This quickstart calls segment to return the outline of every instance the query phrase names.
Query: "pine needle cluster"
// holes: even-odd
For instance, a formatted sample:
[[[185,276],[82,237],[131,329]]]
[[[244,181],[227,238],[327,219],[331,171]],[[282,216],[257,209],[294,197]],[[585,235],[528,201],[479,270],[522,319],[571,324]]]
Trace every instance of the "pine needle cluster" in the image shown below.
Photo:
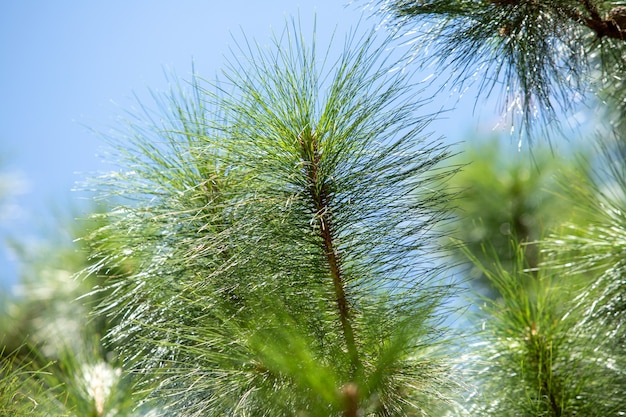
[[[219,84],[194,78],[187,86],[177,84],[167,96],[156,96],[161,111],[149,110],[130,122],[120,144],[121,169],[96,181],[105,198],[120,205],[105,215],[105,225],[88,238],[99,259],[88,272],[98,274],[114,268],[125,273],[108,279],[109,294],[98,310],[120,323],[106,336],[120,348],[128,368],[139,374],[152,402],[169,415],[295,416],[422,415],[448,401],[452,383],[444,353],[441,303],[452,294],[452,287],[440,281],[433,227],[445,219],[449,195],[433,186],[452,173],[436,167],[448,156],[447,148],[424,132],[430,117],[416,115],[422,105],[397,52],[389,49],[390,39],[376,40],[373,33],[347,36],[341,56],[332,57],[328,50],[318,51],[315,41],[306,42],[296,22],[274,37],[274,44],[267,48],[245,39],[238,44]]]
[[[547,258],[546,266],[569,276],[583,276],[589,284],[577,297],[575,301],[580,311],[577,329],[593,341],[600,368],[612,375],[609,394],[610,402],[624,410],[626,406],[626,379],[624,374],[626,351],[626,334],[623,327],[626,322],[626,304],[623,299],[626,288],[626,263],[624,257],[624,248],[626,244],[626,226],[624,216],[626,208],[626,170],[624,165],[625,149],[620,135],[598,141],[598,146],[601,157],[594,177],[583,180],[571,191],[583,203],[577,208],[591,219],[587,224],[567,223],[562,232],[553,234],[547,238],[543,248]],[[586,186],[587,192],[580,192]]]
[[[3,346],[0,362],[0,416],[23,416],[27,415],[38,416],[44,416],[52,408],[49,404],[53,404],[56,399],[49,388],[41,381],[47,374],[46,367],[33,367],[31,362],[21,358],[17,351],[7,352],[3,349],[7,346]]]
[[[392,0],[375,2],[394,28],[403,34],[417,38],[415,42],[422,62],[435,61],[450,72],[449,82],[457,86],[477,80],[481,94],[488,96],[499,89],[503,110],[520,131],[536,126],[545,131],[558,125],[557,118],[573,108],[591,91],[620,109],[622,116],[624,108],[623,100],[624,82],[620,75],[626,71],[626,8],[621,1],[561,0],[540,1],[530,0],[427,0]],[[617,117],[611,120],[613,124],[621,124],[623,119]]]
[[[615,365],[613,353],[598,340],[605,326],[582,326],[584,315],[582,306],[575,298],[586,287],[583,280],[575,280],[550,267],[528,271],[522,247],[517,248],[517,265],[508,270],[496,261],[487,267],[471,255],[498,293],[498,298],[486,298],[480,313],[483,323],[480,340],[473,349],[477,392],[471,399],[470,414],[474,416],[568,416],[572,415],[599,416],[617,415],[624,408],[620,367]]]

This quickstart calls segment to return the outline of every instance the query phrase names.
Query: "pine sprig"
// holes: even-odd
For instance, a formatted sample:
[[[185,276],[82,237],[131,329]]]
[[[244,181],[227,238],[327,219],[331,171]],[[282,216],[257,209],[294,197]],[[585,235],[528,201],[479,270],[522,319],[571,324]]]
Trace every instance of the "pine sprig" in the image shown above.
[[[354,416],[364,412],[374,415],[412,415],[428,408],[441,407],[452,385],[444,358],[437,353],[444,335],[438,326],[441,302],[452,293],[452,286],[438,284],[438,267],[431,262],[438,251],[432,226],[446,218],[445,204],[450,199],[434,185],[452,172],[435,169],[449,155],[446,148],[423,132],[430,118],[417,116],[422,103],[415,99],[400,57],[389,48],[391,40],[376,41],[372,32],[347,36],[342,54],[334,59],[328,50],[319,54],[315,42],[307,42],[298,23],[291,24],[266,49],[245,39],[237,45],[222,82],[201,84],[198,78],[160,102],[163,112],[130,123],[131,138],[122,149],[124,170],[96,182],[121,204],[107,215],[107,225],[91,237],[102,259],[90,272],[98,273],[114,266],[126,266],[127,275],[109,281],[111,296],[100,306],[102,312],[117,317],[120,324],[107,336],[122,346],[127,365],[144,376],[143,385],[170,415],[267,415]]]
[[[481,340],[474,348],[478,383],[483,389],[482,393],[472,399],[471,415],[498,416],[538,415],[544,416],[583,415],[595,416],[610,415],[619,409],[620,383],[614,384],[617,373],[604,365],[608,358],[595,339],[593,329],[582,329],[578,324],[582,311],[577,303],[573,301],[581,286],[579,282],[548,269],[540,269],[533,272],[525,270],[523,252],[519,247],[516,267],[510,270],[504,269],[495,257],[494,264],[488,267],[477,264],[499,292],[500,299],[485,299],[480,313],[483,320],[483,329],[480,334]],[[610,393],[601,388],[611,386]],[[478,260],[467,252],[474,262]]]
[[[546,240],[544,247],[546,258],[545,267],[554,269],[565,274],[585,277],[588,287],[575,299],[581,310],[578,326],[583,332],[591,333],[591,337],[598,338],[598,350],[607,349],[611,361],[623,362],[625,333],[623,329],[626,322],[626,307],[623,297],[625,288],[626,264],[624,257],[626,245],[626,224],[624,220],[624,213],[626,201],[626,170],[623,163],[626,152],[621,138],[619,134],[612,137],[599,139],[598,145],[600,156],[594,177],[580,180],[578,185],[571,190],[571,200],[578,202],[577,209],[590,220],[585,224],[567,223],[561,230],[550,235]],[[615,389],[624,392],[624,383],[615,383]]]
[[[450,73],[449,81],[456,86],[478,81],[480,94],[490,96],[495,91],[500,96],[502,109],[511,119],[514,128],[519,123],[519,132],[527,132],[533,126],[558,128],[558,116],[574,108],[578,100],[591,89],[597,93],[604,88],[611,90],[614,84],[596,76],[600,73],[615,74],[625,72],[624,61],[611,59],[600,52],[607,49],[621,56],[625,48],[626,31],[617,22],[624,6],[619,2],[609,2],[554,0],[544,2],[497,0],[471,1],[410,1],[401,0],[378,2],[381,12],[390,17],[393,28],[416,38],[421,62],[428,64],[435,60],[438,66],[443,65]],[[619,96],[610,91],[605,93],[619,101]]]

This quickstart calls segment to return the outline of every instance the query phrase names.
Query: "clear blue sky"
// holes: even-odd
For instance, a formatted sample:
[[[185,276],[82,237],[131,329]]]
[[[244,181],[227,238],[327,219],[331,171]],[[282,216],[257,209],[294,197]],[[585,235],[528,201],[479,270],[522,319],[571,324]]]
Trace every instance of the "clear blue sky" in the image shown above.
[[[347,6],[340,0],[308,1],[300,3],[292,1],[113,0],[104,2],[69,0],[58,1],[4,0],[0,6],[0,92],[0,175],[18,182],[13,195],[3,199],[0,209],[0,233],[26,239],[39,236],[54,212],[76,206],[77,194],[70,191],[76,182],[88,174],[105,168],[98,156],[104,144],[89,128],[105,132],[116,125],[116,117],[133,104],[132,94],[147,98],[147,89],[167,90],[164,69],[169,68],[185,79],[190,73],[192,59],[198,74],[210,79],[223,66],[233,34],[237,38],[242,32],[262,43],[270,39],[271,27],[282,28],[287,17],[300,15],[302,22],[312,22],[316,13],[319,35],[336,31],[340,34],[348,31],[364,18],[361,8],[366,1]],[[472,114],[473,99],[465,100],[465,107],[451,113],[446,121],[433,125],[438,134],[457,141],[477,123]],[[9,261],[10,252],[0,245],[0,281],[15,282],[15,269]],[[430,110],[435,111],[450,100],[444,93]],[[365,25],[372,26],[380,21],[365,14]]]

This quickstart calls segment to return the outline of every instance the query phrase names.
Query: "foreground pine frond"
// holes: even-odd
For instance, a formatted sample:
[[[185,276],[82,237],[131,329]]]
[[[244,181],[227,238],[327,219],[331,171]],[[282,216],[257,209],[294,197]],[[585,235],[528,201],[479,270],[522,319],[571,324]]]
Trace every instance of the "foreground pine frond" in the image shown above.
[[[341,56],[333,57],[327,50],[319,54],[314,40],[307,43],[296,23],[274,38],[273,46],[264,48],[246,40],[238,45],[220,83],[203,83],[197,78],[159,101],[163,113],[146,113],[130,123],[131,134],[121,142],[122,171],[100,178],[96,184],[120,205],[106,215],[106,225],[88,238],[98,250],[100,262],[90,271],[94,274],[117,266],[128,273],[108,280],[111,294],[99,310],[117,318],[119,325],[107,336],[121,348],[129,368],[143,375],[144,387],[167,415],[309,416],[356,415],[405,416],[432,415],[450,399],[451,377],[442,349],[441,302],[453,292],[450,286],[440,284],[432,227],[446,218],[447,195],[432,188],[451,172],[435,168],[448,155],[446,148],[423,132],[430,118],[416,115],[421,105],[402,68],[402,60],[388,50],[389,40],[376,42],[371,34],[347,37]]]

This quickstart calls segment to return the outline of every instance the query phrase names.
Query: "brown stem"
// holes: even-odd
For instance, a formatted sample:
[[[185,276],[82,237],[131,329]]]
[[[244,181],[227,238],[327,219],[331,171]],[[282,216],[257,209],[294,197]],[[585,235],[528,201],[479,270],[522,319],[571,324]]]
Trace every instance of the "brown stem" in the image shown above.
[[[330,219],[326,218],[328,214],[320,214],[319,223],[324,244],[325,252],[333,281],[337,306],[339,311],[341,324],[345,339],[347,348],[350,355],[352,364],[354,369],[358,369],[359,363],[358,354],[353,330],[350,319],[350,313],[344,286],[343,275],[340,266],[339,256],[335,247],[332,234]],[[318,213],[326,208],[321,205],[317,207]]]
[[[567,11],[567,14],[574,20],[580,22],[590,29],[594,31],[599,38],[607,37],[622,40],[626,39],[626,28],[620,28],[613,19],[603,19],[594,3],[590,0],[582,0],[582,3],[589,16],[585,16],[577,10],[573,9]]]
[[[598,21],[602,20],[602,19],[595,5],[589,0],[582,0],[582,2],[586,10],[589,12],[591,19]]]
[[[626,20],[626,16],[622,18],[620,5],[612,10],[620,13],[618,20],[612,18],[610,13],[608,19],[603,19],[594,3],[590,0],[581,0],[583,6],[588,15],[575,8],[563,7],[557,7],[558,10],[570,19],[587,27],[595,32],[598,38],[604,37],[622,40],[626,40],[626,24],[620,24],[622,19]],[[505,6],[514,6],[519,4],[519,0],[489,0],[493,3]],[[500,29],[500,35],[506,35],[508,29],[505,27]],[[536,3],[538,0],[528,0]]]
[[[318,142],[314,132],[304,137],[301,133],[299,140],[302,150],[302,156],[305,166],[305,174],[308,182],[309,192],[312,199],[320,235],[321,235],[324,247],[324,252],[334,287],[335,298],[346,345],[350,358],[353,372],[357,371],[361,366],[356,343],[354,331],[351,322],[351,314],[345,290],[345,281],[341,266],[340,255],[335,244],[331,213],[328,206],[330,195],[327,183],[322,180],[319,173],[321,154],[318,148]]]
[[[357,417],[358,413],[358,388],[355,384],[350,382],[346,384],[341,388],[341,392],[343,396],[345,404],[344,417]]]

